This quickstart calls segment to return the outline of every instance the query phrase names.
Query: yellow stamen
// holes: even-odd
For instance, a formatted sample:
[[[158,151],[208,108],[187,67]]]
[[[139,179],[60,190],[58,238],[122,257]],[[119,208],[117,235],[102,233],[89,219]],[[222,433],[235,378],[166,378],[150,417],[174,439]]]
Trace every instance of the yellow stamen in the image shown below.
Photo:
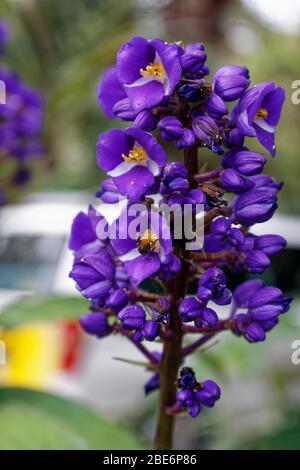
[[[147,69],[140,69],[140,74],[144,77],[151,77],[156,80],[160,80],[165,77],[166,73],[164,68],[161,62],[153,62],[155,63],[151,63],[145,68]]]
[[[125,162],[130,163],[141,163],[147,160],[148,157],[146,151],[141,147],[136,147],[130,151],[128,156],[122,154],[122,158],[123,158]]]
[[[261,107],[257,112],[255,117],[258,118],[267,119],[269,114],[266,108]]]

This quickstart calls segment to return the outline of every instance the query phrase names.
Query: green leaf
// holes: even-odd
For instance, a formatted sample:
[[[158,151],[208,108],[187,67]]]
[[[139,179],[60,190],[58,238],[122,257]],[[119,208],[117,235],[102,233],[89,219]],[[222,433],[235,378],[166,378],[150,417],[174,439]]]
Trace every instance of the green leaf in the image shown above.
[[[46,321],[71,320],[76,319],[88,311],[88,301],[80,297],[44,298],[38,298],[27,298],[3,311],[0,315],[0,326],[6,328],[14,328],[23,324]]]
[[[26,389],[2,388],[0,392],[0,415],[1,429],[0,450],[47,450],[104,449],[108,450],[121,449],[141,449],[139,442],[126,430],[101,418],[84,407],[75,403],[50,394]]]

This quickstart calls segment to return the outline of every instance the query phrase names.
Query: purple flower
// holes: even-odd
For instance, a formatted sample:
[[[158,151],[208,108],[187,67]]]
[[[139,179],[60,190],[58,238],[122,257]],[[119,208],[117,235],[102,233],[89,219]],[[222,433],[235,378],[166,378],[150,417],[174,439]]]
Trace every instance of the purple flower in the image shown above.
[[[124,131],[118,129],[114,129],[100,135],[97,145],[97,162],[101,169],[106,172],[112,178],[120,193],[130,199],[135,200],[140,199],[155,182],[154,178],[160,174],[162,168],[165,164],[167,158],[164,149],[160,146],[152,135],[137,128],[129,128]]]
[[[167,44],[159,39],[147,40],[141,37],[133,37],[130,42],[124,44],[121,48],[117,55],[117,73],[119,82],[123,87],[133,109],[138,111],[158,105],[166,98],[171,96],[181,77],[181,67],[179,57],[179,47],[175,44]]]
[[[261,144],[269,151],[272,156],[276,155],[275,136],[276,126],[279,120],[282,108],[285,98],[284,88],[278,87],[273,83],[261,83],[250,89],[243,95],[238,105],[239,115],[237,121],[237,125],[240,131],[246,136],[256,136]]]
[[[68,247],[75,252],[76,257],[79,258],[83,257],[85,254],[89,254],[94,253],[104,246],[104,242],[98,239],[96,233],[97,224],[102,220],[104,220],[104,217],[96,212],[95,208],[91,204],[88,209],[88,213],[81,212],[77,214],[73,221],[71,231]]]
[[[80,324],[82,328],[85,332],[89,334],[94,335],[100,338],[107,336],[111,332],[106,315],[100,312],[93,312],[85,315],[80,318]]]
[[[158,272],[163,262],[167,261],[172,249],[172,241],[170,229],[165,220],[159,213],[145,210],[138,217],[132,216],[128,216],[128,223],[126,228],[121,224],[124,220],[124,216],[128,215],[128,209],[126,209],[116,221],[112,224],[111,231],[115,235],[112,240],[112,244],[116,252],[120,257],[129,278],[134,285],[138,285],[144,280]],[[137,234],[137,223],[141,232]]]
[[[114,264],[106,249],[102,249],[96,254],[88,255],[80,260],[75,260],[73,267],[69,275],[76,282],[76,286],[83,296],[89,299],[97,299],[105,298],[109,292],[113,284],[115,269]]]

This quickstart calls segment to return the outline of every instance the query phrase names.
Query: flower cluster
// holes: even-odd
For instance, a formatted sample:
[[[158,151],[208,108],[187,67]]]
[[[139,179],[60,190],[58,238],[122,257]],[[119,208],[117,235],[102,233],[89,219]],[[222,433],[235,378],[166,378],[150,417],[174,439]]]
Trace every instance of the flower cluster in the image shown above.
[[[107,175],[96,194],[99,201],[99,212],[91,206],[87,214],[81,213],[74,220],[69,246],[74,252],[74,265],[70,275],[83,295],[91,301],[90,313],[81,318],[81,325],[86,332],[101,337],[117,332],[127,337],[147,359],[146,367],[154,373],[144,387],[146,394],[160,388],[163,397],[176,396],[174,403],[166,402],[163,413],[172,415],[187,410],[191,416],[198,416],[201,406],[212,407],[220,397],[220,388],[211,379],[198,384],[193,370],[184,367],[177,382],[179,390],[174,392],[178,369],[188,356],[216,334],[228,330],[252,343],[264,340],[266,335],[278,322],[279,316],[288,310],[291,300],[277,288],[265,286],[262,281],[255,279],[242,284],[232,293],[223,270],[224,266],[236,272],[246,271],[255,275],[260,274],[270,265],[270,258],[284,248],[286,241],[277,234],[253,235],[251,225],[269,220],[277,208],[277,194],[283,185],[263,172],[269,153],[275,157],[275,133],[284,100],[284,90],[272,83],[251,84],[248,68],[234,65],[220,67],[209,80],[205,48],[201,43],[186,45],[134,37],[117,52],[116,65],[106,71],[98,89],[99,102],[107,116],[133,123],[124,130],[116,128],[100,134],[97,144],[97,164]],[[186,249],[186,233],[179,239],[175,235],[175,218],[167,219],[161,207],[191,207],[192,227],[197,221],[201,204],[204,235],[202,245]],[[161,143],[163,139],[184,150],[184,162],[170,162]],[[205,160],[198,166],[198,150],[205,147],[209,158],[214,163],[214,170],[205,170]],[[262,144],[261,153],[249,150],[247,137],[254,137]],[[148,349],[147,342],[159,342],[163,344],[162,354]],[[198,335],[195,341],[186,345],[183,340],[185,333]],[[219,307],[230,305],[227,318],[220,319]],[[137,204],[141,206],[137,214],[133,210]]]
[[[178,387],[179,389],[176,395],[176,402],[174,406],[167,411],[172,414],[184,411],[188,411],[188,413],[191,417],[195,417],[199,415],[202,406],[208,407],[210,408],[214,406],[216,401],[220,399],[221,393],[220,387],[212,380],[207,380],[201,383],[197,382],[194,371],[188,367],[183,367],[180,372],[180,376],[178,380]]]
[[[37,91],[31,88],[24,82],[20,78],[15,72],[3,65],[2,58],[6,44],[9,38],[9,30],[7,24],[0,20],[0,84],[1,88],[0,113],[0,156],[1,166],[7,166],[10,170],[3,171],[3,174],[9,173],[10,176],[0,181],[0,205],[6,201],[11,188],[25,185],[29,180],[31,176],[30,165],[30,160],[42,156],[44,152],[41,136],[42,132],[44,117],[44,103],[41,94]]]

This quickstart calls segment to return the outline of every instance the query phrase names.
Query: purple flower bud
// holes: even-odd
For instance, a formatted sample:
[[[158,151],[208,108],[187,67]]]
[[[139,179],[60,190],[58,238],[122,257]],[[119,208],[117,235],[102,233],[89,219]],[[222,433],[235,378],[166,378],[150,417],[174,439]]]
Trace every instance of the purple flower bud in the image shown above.
[[[201,305],[206,305],[209,300],[211,300],[212,296],[211,290],[208,289],[208,288],[201,286],[200,286],[197,291],[197,296],[200,301],[201,301]]]
[[[183,322],[189,322],[194,320],[199,317],[201,317],[202,311],[202,306],[198,300],[194,297],[189,297],[182,300],[179,307],[179,313],[181,314]]]
[[[116,310],[119,310],[123,308],[127,305],[128,301],[128,295],[125,291],[124,289],[120,288],[115,290],[110,294],[110,295],[107,301],[107,304],[111,307]]]
[[[218,119],[222,117],[224,115],[228,113],[228,110],[224,102],[221,97],[215,94],[214,94],[209,97],[208,98],[206,102],[206,108],[209,115],[213,118]]]
[[[233,75],[221,75],[216,78],[214,84],[214,89],[215,93],[221,97],[225,101],[233,101],[241,97],[243,93],[250,83],[250,81],[241,75],[231,76]]]
[[[137,330],[141,329],[144,325],[146,318],[146,314],[144,310],[141,306],[137,305],[129,305],[122,309],[119,313],[117,317],[122,322],[122,327],[126,330]]]
[[[188,405],[188,411],[190,416],[193,417],[193,418],[198,416],[201,410],[201,405],[199,403],[195,402],[191,405]]]
[[[114,276],[114,264],[104,250],[96,255],[89,255],[80,261],[75,260],[72,270],[69,275],[69,276],[75,280],[76,286],[81,292],[84,297],[94,299],[100,298],[106,296],[111,288]]]
[[[159,121],[158,126],[158,128],[163,138],[168,141],[171,141],[179,139],[182,136],[183,132],[183,126],[182,122],[177,119],[178,118],[172,116],[163,118]]]
[[[159,389],[160,383],[160,377],[158,373],[156,373],[151,376],[151,378],[145,383],[144,387],[144,391],[146,396],[151,393],[151,392],[156,390]]]
[[[277,208],[277,199],[274,195],[272,190],[259,189],[253,189],[239,196],[235,203],[234,209],[236,222],[246,226],[250,226],[256,223],[264,222],[270,219]]]
[[[251,176],[261,172],[266,162],[266,158],[261,154],[253,152],[247,150],[245,151],[237,152],[235,155],[234,168],[240,173],[246,176]]]
[[[286,240],[282,237],[278,235],[274,235],[268,234],[270,235],[264,235],[256,237],[254,247],[255,245],[255,249],[260,250],[266,254],[268,256],[272,256],[276,254],[282,250],[286,245]]]
[[[211,117],[207,116],[197,116],[192,118],[192,126],[195,136],[201,141],[205,143],[210,144],[212,139],[216,139],[219,133],[218,127],[215,121]]]
[[[264,272],[266,268],[270,266],[271,262],[267,255],[262,251],[258,250],[252,250],[248,255],[246,261],[248,271],[254,274],[260,274]]]
[[[104,203],[112,203],[119,202],[121,196],[113,180],[113,178],[106,178],[108,179],[102,181],[99,189],[96,193],[96,197],[100,198]]]
[[[187,171],[184,164],[177,162],[174,162],[167,164],[164,170],[162,177],[160,186],[160,190],[161,194],[166,195],[164,194],[169,194],[175,191],[183,191],[189,188],[189,184],[187,178]]]
[[[111,332],[106,315],[100,312],[93,312],[85,315],[80,318],[80,324],[82,328],[86,333],[99,337],[105,337]]]
[[[257,322],[252,322],[245,328],[244,333],[245,338],[251,343],[260,342],[265,340],[266,338],[265,330],[261,324]]]
[[[253,187],[253,183],[249,180],[239,174],[236,170],[229,168],[225,170],[221,173],[221,175],[220,180],[222,185],[227,191],[232,192],[236,194],[241,194]]]
[[[219,268],[215,267],[216,268],[211,268],[206,271],[201,277],[199,281],[198,286],[197,296],[201,295],[200,287],[204,287],[211,291],[211,298],[216,304],[221,305],[228,305],[231,301],[231,291],[227,288],[226,283],[226,278],[224,273]]]
[[[191,129],[187,128],[183,131],[183,132],[182,136],[176,142],[176,148],[180,149],[183,148],[187,148],[191,147],[195,144],[196,138],[193,131]]]
[[[189,389],[182,389],[178,391],[176,395],[177,402],[178,402],[180,406],[184,407],[188,404],[186,403],[191,403],[191,405],[194,401],[194,396],[195,396],[193,391]]]
[[[207,407],[212,407],[214,406],[216,401],[220,399],[221,393],[220,387],[213,381],[212,380],[208,380],[202,383],[202,387],[200,390],[196,391],[196,399],[203,405]]]
[[[214,75],[214,79],[218,78],[222,76],[242,76],[248,79],[249,79],[249,71],[247,67],[243,66],[231,65],[227,65],[229,66],[224,66],[218,69]]]
[[[236,306],[243,308],[247,308],[250,300],[254,294],[254,293],[260,289],[265,285],[263,281],[259,279],[254,279],[256,280],[252,280],[246,281],[239,285],[235,290],[233,294],[233,299]]]
[[[190,44],[184,49],[184,53],[181,55],[180,59],[183,70],[190,76],[197,76],[200,78],[205,74],[203,70],[204,64],[206,60],[207,56],[205,52],[204,45],[201,43],[193,43],[195,44]]]
[[[218,321],[218,317],[215,311],[210,308],[204,307],[201,312],[201,317],[197,317],[194,322],[196,327],[200,328],[205,327],[213,327],[217,325]]]
[[[159,323],[153,320],[147,320],[144,325],[143,329],[143,333],[145,337],[148,341],[154,341],[157,337],[158,336],[160,331],[160,327]]]
[[[228,144],[231,146],[240,147],[243,145],[244,141],[244,136],[236,127],[229,132],[228,139]]]
[[[140,112],[139,112],[134,121],[134,126],[139,128],[145,131],[150,132],[155,129],[156,124],[156,120],[153,114],[148,110],[144,110]]]
[[[125,121],[132,121],[136,118],[137,114],[137,111],[133,111],[132,109],[128,98],[124,98],[116,103],[113,107],[112,111],[115,116]]]

